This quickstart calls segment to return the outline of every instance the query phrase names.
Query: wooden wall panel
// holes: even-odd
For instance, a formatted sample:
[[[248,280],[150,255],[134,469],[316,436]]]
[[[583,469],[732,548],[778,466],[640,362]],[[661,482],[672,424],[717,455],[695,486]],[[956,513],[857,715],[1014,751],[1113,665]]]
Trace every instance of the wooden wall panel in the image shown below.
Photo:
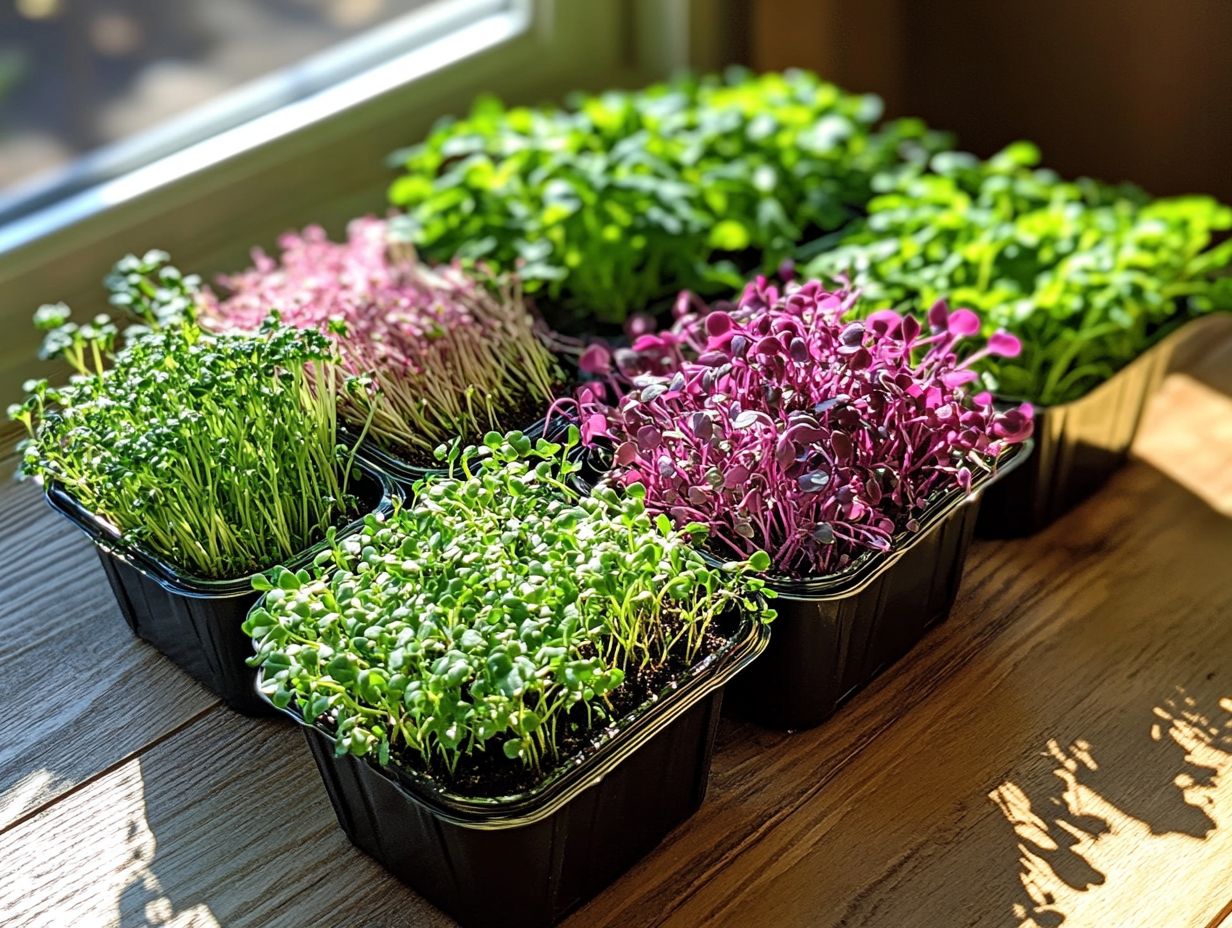
[[[1210,192],[1232,202],[1232,3],[1220,0],[1039,0],[991,3],[980,0],[873,0],[867,3],[809,2],[802,0],[755,0],[749,60],[759,69],[806,66],[854,90],[882,93],[894,115],[920,115],[939,127],[956,130],[964,147],[986,156],[1015,138],[1031,138],[1043,147],[1047,161],[1063,173],[1133,181],[1158,194]]]

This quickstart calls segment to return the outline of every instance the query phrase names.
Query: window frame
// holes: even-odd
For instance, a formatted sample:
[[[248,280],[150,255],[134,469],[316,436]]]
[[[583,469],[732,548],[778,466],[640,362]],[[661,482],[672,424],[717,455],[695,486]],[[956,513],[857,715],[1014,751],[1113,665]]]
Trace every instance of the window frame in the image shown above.
[[[251,246],[271,247],[280,232],[317,222],[336,234],[349,217],[386,210],[385,189],[394,175],[385,162],[389,153],[422,137],[441,115],[465,112],[476,95],[490,91],[514,103],[558,99],[571,90],[638,85],[695,62],[706,68],[718,56],[713,46],[728,0],[443,0],[375,30],[367,48],[348,49],[310,61],[307,91],[270,109],[270,95],[288,94],[283,73],[230,95],[233,108],[195,115],[153,131],[121,152],[106,152],[66,176],[59,199],[51,187],[36,192],[41,207],[0,226],[0,322],[10,334],[0,342],[0,395],[16,401],[24,378],[48,375],[48,365],[35,357],[39,337],[29,322],[40,303],[65,301],[82,317],[106,309],[100,280],[118,257],[156,247],[168,250],[178,265],[207,277],[245,266]],[[403,31],[393,37],[378,34],[396,25]]]

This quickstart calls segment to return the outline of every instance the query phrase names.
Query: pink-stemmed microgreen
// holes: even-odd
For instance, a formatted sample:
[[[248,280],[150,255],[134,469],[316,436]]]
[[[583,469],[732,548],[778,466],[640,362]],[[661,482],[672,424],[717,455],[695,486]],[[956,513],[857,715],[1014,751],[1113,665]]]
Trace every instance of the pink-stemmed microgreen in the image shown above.
[[[431,267],[418,261],[408,245],[392,240],[385,220],[362,218],[350,223],[346,242],[332,243],[319,226],[283,236],[278,260],[257,249],[252,269],[222,278],[223,299],[206,294],[204,322],[220,330],[250,330],[259,327],[271,309],[277,310],[285,324],[327,332],[336,345],[347,373],[371,376],[371,389],[357,390],[354,379],[339,397],[340,415],[355,431],[370,420],[369,438],[387,450],[416,461],[431,461],[434,448],[458,437],[473,442],[491,428],[502,429],[532,421],[551,398],[563,375],[546,343],[548,333],[529,310],[516,281],[450,265]]]
[[[980,323],[973,311],[934,304],[923,325],[914,317],[885,309],[855,321],[858,292],[848,289],[829,291],[816,281],[777,287],[760,278],[747,287],[737,305],[708,308],[684,294],[671,329],[640,334],[626,350],[592,345],[582,359],[583,369],[595,379],[578,389],[575,403],[586,443],[611,445],[611,476],[622,485],[642,484],[648,508],[669,515],[677,525],[701,523],[709,529],[710,544],[723,555],[768,551],[776,573],[798,577],[837,572],[868,551],[889,551],[899,533],[917,531],[923,511],[940,493],[972,490],[976,474],[992,470],[1003,453],[1032,434],[1032,407],[996,408],[989,393],[968,394],[967,386],[977,378],[972,366],[988,355],[1009,356],[1020,350],[1016,337],[1000,331],[960,361],[958,343],[977,335]]]

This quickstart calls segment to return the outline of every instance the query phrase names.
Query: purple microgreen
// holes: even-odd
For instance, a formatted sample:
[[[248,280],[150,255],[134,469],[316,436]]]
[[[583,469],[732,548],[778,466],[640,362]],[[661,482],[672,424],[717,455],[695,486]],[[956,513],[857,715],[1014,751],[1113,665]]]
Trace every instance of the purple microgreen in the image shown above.
[[[700,522],[709,528],[708,542],[720,555],[745,557],[765,549],[776,572],[800,576],[837,571],[866,552],[889,550],[900,533],[919,531],[919,515],[938,493],[972,489],[975,474],[990,471],[1007,447],[1030,436],[1033,422],[1029,405],[999,412],[986,392],[970,393],[972,358],[1015,350],[1014,337],[1000,333],[973,351],[957,346],[979,333],[980,321],[972,311],[934,304],[924,325],[915,317],[881,310],[858,322],[857,294],[849,290],[827,291],[818,280],[778,288],[761,277],[746,288],[739,303],[708,313],[692,299],[667,331],[642,333],[620,363],[622,376],[605,378],[606,390],[584,390],[576,396],[582,421],[601,415],[605,428],[594,439],[614,442],[613,479],[642,488],[647,507],[682,524]],[[657,380],[639,387],[628,371],[650,372]]]

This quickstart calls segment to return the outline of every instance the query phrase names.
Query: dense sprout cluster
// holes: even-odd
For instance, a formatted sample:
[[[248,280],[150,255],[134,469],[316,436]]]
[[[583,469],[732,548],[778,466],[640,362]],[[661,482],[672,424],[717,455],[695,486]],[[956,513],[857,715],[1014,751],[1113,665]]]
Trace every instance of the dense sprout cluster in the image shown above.
[[[562,375],[515,281],[492,279],[448,265],[432,268],[417,261],[410,247],[391,242],[386,221],[367,217],[351,222],[345,243],[332,243],[319,226],[283,236],[279,260],[256,250],[252,269],[223,278],[224,298],[203,294],[203,322],[218,329],[257,330],[272,309],[286,324],[329,332],[346,373],[372,378],[368,389],[358,389],[355,380],[338,397],[341,417],[355,430],[370,422],[370,438],[386,450],[412,458],[429,460],[434,448],[457,437],[474,442],[488,430],[524,424],[509,420],[530,415],[548,403]]]
[[[882,105],[877,97],[849,95],[805,72],[755,76],[735,70],[726,77],[687,78],[641,90],[577,97],[568,109],[505,108],[491,99],[480,102],[468,118],[442,124],[421,144],[400,155],[406,172],[391,187],[391,200],[406,208],[413,241],[432,259],[481,258],[509,268],[517,262],[528,290],[557,312],[561,323],[584,327],[591,319],[617,323],[686,287],[702,294],[732,294],[757,267],[774,267],[804,240],[846,224],[869,200],[873,174],[940,146],[940,139],[912,120],[875,129]]]
[[[44,380],[28,382],[26,400],[8,411],[29,430],[21,465],[24,474],[62,485],[82,506],[118,529],[126,540],[137,543],[192,575],[212,579],[232,578],[273,566],[310,546],[358,505],[348,491],[350,463],[336,443],[335,385],[343,381],[330,343],[322,334],[270,323],[254,334],[208,334],[195,325],[194,280],[165,265],[166,255],[156,252],[122,261],[109,281],[113,303],[133,311],[145,324],[127,329],[120,349],[118,329],[105,315],[84,326],[71,322],[65,305],[42,307],[35,322],[46,331],[44,355],[65,358],[75,372],[69,383],[56,388]],[[317,392],[312,383],[331,387]]]
[[[280,572],[244,628],[255,640],[267,690],[282,707],[294,701],[308,722],[323,719],[335,730],[338,753],[408,758],[428,772],[451,778],[463,757],[487,752],[536,770],[556,760],[563,736],[608,722],[610,702],[632,676],[698,661],[707,645],[707,632],[725,611],[761,609],[758,580],[743,576],[748,564],[709,568],[684,535],[648,513],[636,488],[621,497],[608,488],[586,496],[571,488],[568,445],[529,440],[516,431],[505,438],[493,433],[463,456],[459,478],[429,477],[411,508],[397,510],[387,521],[370,516],[362,530],[322,556],[315,571]]]
[[[1005,448],[1030,436],[1032,421],[1030,406],[997,412],[988,393],[969,397],[965,388],[976,376],[970,366],[989,356],[1012,357],[1021,347],[1013,336],[998,332],[964,362],[957,358],[958,343],[979,331],[979,320],[971,310],[932,306],[924,329],[914,316],[883,310],[855,322],[856,292],[826,290],[816,280],[781,291],[759,278],[729,311],[685,312],[670,330],[645,334],[614,357],[603,347],[590,348],[582,362],[598,379],[580,389],[578,403],[585,440],[613,444],[613,474],[622,483],[644,486],[646,505],[680,525],[697,522],[710,528],[711,544],[737,556],[764,548],[778,573],[804,577],[839,570],[867,551],[887,550],[898,532],[916,530],[916,519],[937,492],[971,488],[974,473],[992,468]]]
[[[922,312],[939,298],[974,308],[982,315],[987,334],[1003,327],[1021,337],[1024,351],[1013,357],[986,357],[980,366],[991,390],[1045,405],[1075,400],[1097,386],[1181,322],[1210,310],[1232,310],[1232,241],[1211,248],[1217,233],[1232,228],[1232,210],[1204,196],[1149,199],[1136,190],[1060,180],[1052,172],[1035,168],[1039,155],[1033,146],[1020,142],[986,162],[956,153],[934,156],[930,170],[909,169],[880,178],[881,193],[869,203],[869,216],[841,235],[838,246],[809,263],[809,275],[847,278],[862,289],[865,313],[888,307]]]

